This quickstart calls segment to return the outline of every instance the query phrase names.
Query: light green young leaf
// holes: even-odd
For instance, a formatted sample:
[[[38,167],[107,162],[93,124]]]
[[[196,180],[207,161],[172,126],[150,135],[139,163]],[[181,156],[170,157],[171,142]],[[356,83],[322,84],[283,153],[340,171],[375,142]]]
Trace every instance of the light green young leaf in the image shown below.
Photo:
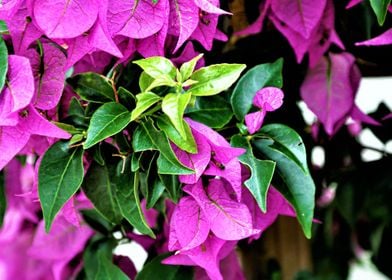
[[[381,27],[384,24],[388,10],[388,8],[391,2],[391,0],[370,0],[370,4],[377,18],[378,23]]]
[[[105,76],[91,72],[87,72],[89,73],[84,73],[76,75],[71,78],[67,79],[67,81],[79,96],[83,99],[87,101],[93,102],[102,103],[113,101],[115,101],[114,91],[109,81]]]
[[[183,94],[177,93],[170,93],[166,95],[163,99],[162,104],[162,111],[167,115],[174,126],[180,134],[182,138],[186,139],[187,137],[184,124],[183,115],[188,104],[191,98],[191,94],[188,92]]]
[[[84,149],[88,149],[99,142],[113,135],[118,133],[124,129],[131,121],[131,113],[122,105],[118,103],[112,102],[110,103],[106,103],[97,109],[94,113],[91,119],[89,127],[87,131],[87,138],[84,144]]]
[[[276,62],[258,65],[254,67],[245,73],[240,79],[234,89],[231,99],[231,103],[233,111],[236,116],[238,120],[242,121],[247,113],[248,113],[252,106],[253,99],[257,91],[264,87],[268,86],[272,86],[281,88],[283,84],[282,75],[283,59],[278,59]]]
[[[154,78],[153,78],[147,74],[147,73],[143,71],[140,76],[139,79],[139,83],[140,91],[142,92],[146,92],[146,90],[151,84],[154,80]]]
[[[7,48],[3,39],[0,34],[0,94],[4,86],[8,69],[8,52]]]
[[[288,200],[292,204],[296,211],[298,219],[303,229],[305,236],[311,238],[311,230],[313,217],[315,194],[315,186],[312,178],[307,168],[303,166],[304,161],[306,154],[302,139],[295,131],[283,125],[269,125],[260,130],[264,137],[254,141],[254,145],[257,150],[267,158],[271,159],[276,162],[277,172],[276,180],[274,179],[274,184]]]
[[[151,57],[139,60],[132,62],[138,65],[150,76],[155,79],[159,79],[165,77],[165,79],[174,81],[176,73],[176,69],[172,62],[168,59],[163,57],[155,56],[156,57]]]
[[[82,158],[83,156],[83,150],[81,147],[74,149],[69,149],[69,145],[68,142],[59,141],[49,148],[43,157],[42,161],[39,168],[38,188],[39,196],[44,218],[46,231],[49,232],[52,223],[56,215],[63,206],[78,190],[83,180],[84,170]]]
[[[189,153],[193,154],[197,153],[197,146],[190,129],[188,124],[184,121],[183,122],[184,127],[186,135],[185,139],[182,137],[170,121],[167,116],[163,115],[157,119],[157,124],[160,129],[166,134],[169,139],[181,149]]]
[[[181,68],[180,66],[180,71],[182,78],[183,81],[186,81],[190,77],[194,70],[197,63],[203,56],[203,54],[200,54],[189,61],[188,61],[182,64]]]
[[[133,121],[136,119],[149,108],[156,103],[161,100],[161,97],[151,92],[144,92],[137,95],[136,96],[137,102],[136,104],[136,108],[132,111],[131,116],[131,121]]]
[[[246,153],[239,157],[240,162],[246,165],[250,168],[251,174],[250,178],[244,183],[247,188],[251,193],[257,202],[260,209],[265,213],[267,209],[267,195],[270,184],[274,173],[275,167],[275,162],[268,160],[260,160],[255,157],[252,149],[251,145],[247,139],[239,135],[234,135],[231,140],[231,145],[234,147],[238,147],[246,149]]]
[[[243,64],[218,64],[205,67],[201,68],[194,72],[190,77],[190,79],[198,82],[190,87],[188,91],[191,94],[195,96],[208,96],[217,94],[227,89],[237,80],[241,73],[247,66]]]

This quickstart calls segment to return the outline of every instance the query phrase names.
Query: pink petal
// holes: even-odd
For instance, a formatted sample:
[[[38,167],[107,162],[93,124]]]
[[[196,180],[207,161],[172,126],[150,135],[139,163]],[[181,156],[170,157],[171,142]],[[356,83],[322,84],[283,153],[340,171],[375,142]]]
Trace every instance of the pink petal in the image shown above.
[[[221,180],[214,179],[216,180],[211,180],[206,193],[201,184],[188,185],[182,189],[193,196],[196,201],[197,201],[204,212],[210,224],[211,230],[217,237],[226,240],[239,240],[251,236],[259,231],[253,229],[252,224],[252,219],[249,210],[245,204],[238,203],[230,198],[225,189]]]
[[[34,94],[34,80],[29,60],[25,57],[13,55],[9,55],[8,58],[9,67],[7,77],[8,83],[4,88],[0,96],[0,106],[1,112],[0,114],[4,114],[4,116],[13,112],[17,112],[25,107],[30,104]]]
[[[147,0],[109,0],[108,11],[108,22],[109,30],[112,35],[115,34],[137,39],[140,39],[148,37],[158,32],[162,27],[167,16],[167,12],[168,0],[162,0],[156,2],[158,3],[153,3],[153,1]]]
[[[266,112],[261,110],[256,111],[256,112],[245,115],[245,123],[250,134],[253,134],[258,131],[261,127],[263,123],[264,118],[266,114]]]
[[[98,6],[94,0],[82,0],[84,1],[76,0],[69,1],[63,0],[35,0],[34,5],[34,17],[38,25],[45,33],[50,38],[70,38],[77,37],[91,28],[97,19],[98,13]]]
[[[253,99],[253,105],[254,105],[259,108],[268,111],[273,111],[279,108],[280,108],[283,103],[283,97],[284,95],[282,90],[278,88],[274,87],[266,87],[256,92],[256,94]]]
[[[199,21],[199,10],[193,1],[185,0],[179,0],[175,1],[170,1],[169,31],[168,29],[169,34],[173,35],[178,37],[177,43],[173,52],[173,53],[177,51],[183,44],[192,34],[198,25]]]
[[[61,98],[64,87],[66,70],[65,68],[66,58],[65,54],[56,46],[50,43],[42,43],[43,49],[43,73],[40,73],[39,76],[40,81],[36,90],[35,103],[35,107],[42,110],[48,110],[52,109],[56,107]]]
[[[388,45],[392,44],[392,27],[385,32],[378,36],[369,40],[364,41],[355,43],[356,46],[373,46]]]
[[[198,152],[195,154],[191,154],[184,151],[173,145],[173,150],[181,163],[195,171],[195,173],[188,175],[180,175],[179,179],[181,183],[192,184],[196,183],[204,172],[206,168],[210,161],[211,155],[211,149],[209,144],[203,136],[196,132],[192,132],[197,146]]]
[[[309,69],[304,82],[300,89],[302,98],[310,109],[314,112],[320,121],[324,126],[326,131],[329,135],[333,135],[336,130],[343,122],[351,110],[354,100],[354,94],[356,91],[357,80],[353,81],[351,80],[355,66],[353,56],[347,53],[341,54],[330,54],[328,59],[323,57],[315,67]]]
[[[181,250],[182,251],[188,250],[198,246],[204,242],[207,238],[210,228],[204,213],[200,208],[196,201],[191,197],[183,197],[178,204],[175,209],[172,216],[171,221],[171,227],[174,227],[175,231],[176,231]]]
[[[309,38],[312,32],[320,20],[324,10],[326,4],[326,0],[320,0],[316,3],[312,0],[303,0],[299,1],[285,0],[280,0],[278,1],[273,1],[271,6],[272,10],[275,15],[279,20],[284,22],[290,28],[296,32],[304,36],[304,38]]]
[[[219,8],[219,1],[213,0],[193,0],[196,5],[202,10],[208,13],[222,15],[220,14],[226,14],[230,15],[232,13],[223,10]]]

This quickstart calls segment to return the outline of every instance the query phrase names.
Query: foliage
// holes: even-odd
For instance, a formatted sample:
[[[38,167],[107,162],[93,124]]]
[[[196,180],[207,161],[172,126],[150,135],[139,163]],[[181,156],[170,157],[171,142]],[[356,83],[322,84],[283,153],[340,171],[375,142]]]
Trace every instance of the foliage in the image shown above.
[[[390,231],[391,224],[386,196],[375,196],[376,191],[390,196],[389,173],[378,172],[391,163],[387,154],[377,162],[365,163],[357,156],[362,148],[355,138],[362,126],[371,128],[385,143],[391,138],[386,133],[391,119],[390,110],[380,107],[377,113],[370,116],[361,111],[355,100],[363,70],[367,64],[361,65],[360,47],[392,44],[391,28],[387,30],[389,1],[349,1],[352,10],[344,10],[341,2],[329,0],[303,1],[278,0],[240,1],[244,14],[255,21],[238,30],[235,9],[232,19],[226,10],[233,7],[231,1],[205,0],[137,0],[61,1],[35,0],[31,1],[6,1],[0,5],[0,223],[2,279],[129,279],[149,279],[157,274],[166,279],[245,279],[234,250],[245,242],[254,242],[281,215],[296,217],[307,239],[314,235],[315,277],[325,277],[329,262],[332,276],[345,277],[349,259],[364,239],[372,250],[384,254],[382,244],[389,241],[382,233]],[[336,15],[355,13],[356,9],[368,19],[367,28],[373,27],[380,36],[341,41],[350,26],[335,24]],[[138,242],[150,254],[144,268],[138,273],[130,259],[112,254],[115,247],[128,242]],[[308,164],[310,152],[315,145],[323,145],[328,155],[323,169]],[[295,104],[302,99],[318,120],[310,126],[305,124]],[[325,202],[323,186],[338,185],[336,200]],[[356,229],[363,224],[371,225],[373,230],[365,238]],[[355,247],[338,243],[341,236],[354,236]],[[314,225],[315,196],[319,196],[316,218],[326,222],[321,225]],[[336,261],[327,259],[328,252],[344,251]],[[331,228],[336,222],[342,231],[333,237]],[[391,273],[381,258],[375,262],[387,273]],[[229,33],[224,22],[231,21],[234,33]],[[227,43],[217,43],[228,39],[221,29],[231,36]],[[353,120],[348,131],[345,124],[348,119]],[[367,182],[366,172],[375,176]],[[248,51],[257,45],[258,52]]]

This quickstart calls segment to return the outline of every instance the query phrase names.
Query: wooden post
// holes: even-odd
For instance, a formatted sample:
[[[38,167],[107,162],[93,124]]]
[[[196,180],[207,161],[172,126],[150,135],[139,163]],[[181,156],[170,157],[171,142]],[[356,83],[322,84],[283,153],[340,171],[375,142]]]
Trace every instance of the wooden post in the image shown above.
[[[266,275],[270,275],[272,270],[278,270],[280,267],[281,277],[277,279],[288,280],[292,280],[296,273],[303,269],[312,270],[311,257],[310,241],[306,239],[298,223],[295,219],[288,217],[280,217],[270,228],[266,230],[258,241],[248,245],[241,246],[241,254],[242,264],[246,275],[246,279],[251,280],[256,280],[265,279]]]

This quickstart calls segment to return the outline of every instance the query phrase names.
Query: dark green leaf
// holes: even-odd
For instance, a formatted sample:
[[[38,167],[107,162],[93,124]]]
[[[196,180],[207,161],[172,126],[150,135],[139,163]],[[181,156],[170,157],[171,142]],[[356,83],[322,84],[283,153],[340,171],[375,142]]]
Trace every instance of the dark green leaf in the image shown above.
[[[144,92],[136,95],[137,103],[136,102],[136,107],[132,112],[131,117],[131,121],[135,120],[136,119],[149,108],[156,103],[161,99],[161,97],[151,92]]]
[[[74,97],[72,97],[69,108],[68,113],[68,115],[83,117],[84,117],[84,110],[78,99]]]
[[[105,254],[100,252],[99,254],[98,252],[98,270],[96,275],[95,276],[94,280],[129,280],[129,277],[117,266],[113,264],[111,260],[106,257]]]
[[[265,213],[267,209],[267,195],[270,184],[274,173],[275,167],[275,162],[268,160],[260,160],[255,157],[253,153],[252,148],[248,140],[242,136],[238,135],[232,136],[231,142],[232,146],[246,149],[246,153],[239,157],[240,162],[248,166],[251,172],[250,178],[244,182],[245,185],[252,194],[256,200],[260,208]]]
[[[93,161],[87,173],[83,182],[83,189],[86,195],[91,201],[95,207],[106,219],[114,224],[118,224],[121,221],[122,217],[115,195],[115,189],[111,180],[111,175],[108,166],[102,166]]]
[[[84,171],[82,157],[83,159],[83,150],[81,147],[74,149],[69,149],[68,142],[63,142],[59,141],[49,148],[43,157],[39,170],[39,177],[38,190],[44,218],[46,231],[48,232],[55,217],[58,212],[67,201],[74,195],[81,185],[83,179]]]
[[[163,115],[157,119],[158,128],[159,127],[166,134],[169,139],[181,149],[190,153],[197,153],[197,146],[194,139],[188,124],[184,121],[183,125],[185,130],[186,138],[184,139],[179,133],[170,121],[167,116]]]
[[[254,67],[245,73],[241,78],[234,89],[231,99],[231,104],[233,108],[233,111],[237,118],[241,121],[243,120],[245,115],[248,113],[252,106],[253,99],[257,91],[264,87],[269,86],[273,86],[281,88],[283,84],[282,79],[282,73],[283,59],[279,59],[272,63],[262,64]]]
[[[218,64],[201,68],[196,71],[191,75],[190,79],[198,82],[191,86],[188,91],[191,94],[195,96],[208,96],[217,94],[227,89],[237,80],[241,73],[247,66],[243,64]]]
[[[122,271],[122,270],[111,262],[113,257],[112,252],[116,244],[113,240],[106,239],[101,237],[93,237],[93,242],[91,242],[84,252],[83,257],[84,269],[88,280],[101,280],[111,279],[115,280],[119,279],[122,280],[129,279]]]
[[[133,174],[132,178],[133,182],[127,182],[130,184],[117,184],[117,198],[122,214],[126,220],[140,232],[148,235],[155,239],[155,235],[148,225],[146,221],[143,213],[141,208],[139,194],[139,176],[138,172],[132,173]]]
[[[280,190],[294,207],[297,213],[298,219],[302,227],[306,237],[310,238],[313,217],[315,193],[315,185],[309,173],[304,170],[300,159],[306,158],[304,147],[301,147],[302,152],[294,145],[303,146],[300,136],[287,127],[282,125],[272,125],[272,127],[266,126],[265,132],[270,132],[270,128],[281,129],[282,133],[274,133],[274,136],[279,136],[276,141],[271,137],[267,136],[264,138],[254,141],[255,148],[267,158],[274,160],[276,163],[278,179],[274,181],[274,185]],[[283,141],[281,139],[285,137],[288,137]]]
[[[7,204],[5,193],[5,189],[4,172],[2,171],[0,171],[0,228],[2,227]]]
[[[203,56],[203,54],[200,54],[189,61],[188,61],[182,64],[181,68],[180,66],[180,70],[181,76],[183,81],[185,81],[190,77],[194,70],[197,63]]]
[[[132,62],[138,65],[150,76],[155,79],[159,79],[174,80],[176,73],[176,69],[172,62],[168,59],[163,57],[151,57],[143,59]]]
[[[0,34],[0,94],[4,86],[8,69],[8,51],[5,43],[3,39]]]
[[[90,209],[84,209],[80,211],[83,217],[83,220],[94,230],[106,236],[110,234],[110,233],[113,229],[113,225],[105,218],[94,208]]]
[[[84,73],[76,75],[71,78],[67,79],[67,81],[75,91],[82,99],[93,102],[102,103],[113,101],[115,101],[114,91],[109,81],[106,77],[96,73],[88,72],[89,73]]]
[[[384,24],[388,10],[388,8],[391,2],[391,0],[370,0],[370,4],[377,18],[377,20],[380,26],[381,26]]]
[[[173,201],[174,201],[176,204],[181,196],[181,190],[179,181],[177,176],[174,175],[158,174],[161,181],[165,187],[165,188],[171,199]]]
[[[192,119],[199,122],[203,123],[212,128],[221,128],[228,123],[231,119],[233,115],[231,107],[229,103],[225,99],[220,96],[213,96],[209,97],[198,97],[193,107],[188,107],[186,114],[188,116]]]
[[[135,152],[150,150],[157,150],[161,153],[157,160],[158,168],[158,173],[165,174],[191,174],[194,172],[192,170],[184,166],[179,162],[174,153],[164,132],[162,131],[158,131],[154,126],[152,120],[147,121],[142,123],[136,130],[133,136],[133,140],[132,144]]]
[[[126,89],[122,87],[120,87],[117,91],[118,96],[120,103],[126,107],[127,109],[131,111],[132,110],[136,107],[136,99],[134,95],[129,91]]]
[[[118,103],[112,102],[111,103],[107,103],[98,108],[92,117],[89,127],[87,131],[87,138],[83,146],[87,149],[101,141],[113,135],[118,133],[124,129],[131,121],[131,113],[122,105]]]
[[[192,96],[188,93],[179,94],[177,93],[169,93],[163,98],[162,105],[162,111],[167,115],[174,126],[180,134],[182,138],[186,139],[187,135],[185,129],[184,121],[183,119],[183,115],[188,104]]]
[[[160,280],[186,280],[193,279],[193,275],[192,270],[190,267],[170,265],[166,265],[161,263],[164,258],[171,256],[168,254],[163,254],[165,255],[160,255],[156,257],[144,266],[142,270],[138,273],[135,280],[146,280],[157,279],[158,274]]]
[[[148,194],[146,198],[146,203],[147,201],[146,208],[148,209],[152,208],[157,202],[163,194],[165,189],[165,185],[163,183],[159,178],[155,178],[154,182],[150,186]]]

